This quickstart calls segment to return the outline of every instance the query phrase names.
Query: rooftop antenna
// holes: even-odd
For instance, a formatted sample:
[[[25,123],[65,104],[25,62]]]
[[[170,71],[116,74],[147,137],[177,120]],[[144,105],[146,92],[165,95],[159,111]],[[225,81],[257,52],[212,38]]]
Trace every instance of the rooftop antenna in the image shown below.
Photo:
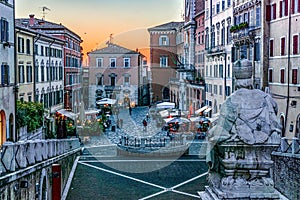
[[[45,15],[47,14],[46,11],[51,11],[48,7],[44,6],[42,8],[42,15],[43,13],[42,19],[45,20]]]

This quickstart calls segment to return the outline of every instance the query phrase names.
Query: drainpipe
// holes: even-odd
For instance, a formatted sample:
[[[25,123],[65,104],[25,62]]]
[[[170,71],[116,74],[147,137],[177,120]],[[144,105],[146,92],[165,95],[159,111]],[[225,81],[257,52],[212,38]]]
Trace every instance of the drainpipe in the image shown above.
[[[14,130],[12,130],[14,134],[12,140],[15,142],[17,139],[17,135],[16,120],[17,104],[18,94],[18,90],[17,73],[17,51],[16,44],[17,38],[15,28],[15,18],[16,20],[15,15],[15,0],[13,0],[13,25],[14,29],[13,33],[14,43],[14,84],[13,88],[14,94],[14,125]]]
[[[37,51],[36,53],[35,50],[35,45],[36,43],[40,38],[41,37],[39,33],[38,35],[33,38],[35,38],[37,39],[34,39],[33,48],[33,70],[34,68],[33,73],[33,77],[34,75],[33,82],[33,92],[34,102],[36,102],[36,80],[37,82],[36,77],[36,64],[35,60]]]
[[[289,8],[288,27],[288,58],[287,63],[288,61],[287,70],[287,97],[286,106],[285,121],[284,126],[285,134],[286,136],[287,126],[287,122],[289,111],[290,92],[290,70],[291,66],[290,59],[290,51],[291,35],[291,7],[289,3],[290,9]]]

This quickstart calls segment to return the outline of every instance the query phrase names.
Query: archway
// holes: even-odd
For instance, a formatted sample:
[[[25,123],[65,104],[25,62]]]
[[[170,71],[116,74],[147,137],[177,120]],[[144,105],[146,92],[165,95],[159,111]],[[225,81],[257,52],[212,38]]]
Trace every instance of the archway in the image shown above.
[[[5,113],[2,109],[0,112],[0,147],[6,140],[6,120]]]
[[[285,137],[285,129],[284,124],[285,126],[285,120],[283,115],[281,115],[280,118],[280,125],[282,126],[281,137]]]

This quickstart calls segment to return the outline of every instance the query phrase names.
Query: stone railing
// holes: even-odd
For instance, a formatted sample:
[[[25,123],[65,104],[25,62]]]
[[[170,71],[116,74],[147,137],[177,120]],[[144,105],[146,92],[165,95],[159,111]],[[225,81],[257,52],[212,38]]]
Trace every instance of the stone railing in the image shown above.
[[[282,138],[281,139],[281,143],[278,149],[277,148],[277,152],[286,153],[297,155],[299,155],[300,157],[300,139],[298,138],[288,139],[284,137]]]
[[[174,134],[172,137],[172,134],[169,138],[168,136],[164,137],[132,137],[124,136],[120,138],[120,141],[119,146],[126,147],[131,147],[137,149],[150,150],[154,150],[163,147],[170,147],[186,145],[191,142],[194,138],[194,136],[191,132],[187,134]]]
[[[15,143],[11,142],[7,142],[2,145],[0,155],[0,173],[7,173],[14,172],[20,169],[23,169],[30,166],[38,163],[61,155],[80,148],[80,141],[76,138],[74,139],[64,139],[56,140],[58,139],[44,140],[34,140],[20,141]]]

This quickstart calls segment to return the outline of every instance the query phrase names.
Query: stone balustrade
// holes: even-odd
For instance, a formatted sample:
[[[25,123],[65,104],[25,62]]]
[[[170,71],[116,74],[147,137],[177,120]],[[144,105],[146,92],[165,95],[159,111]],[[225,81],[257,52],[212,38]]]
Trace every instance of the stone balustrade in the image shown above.
[[[14,143],[12,142],[7,142],[2,145],[0,155],[0,175],[3,173],[7,173],[14,172],[20,169],[24,169],[25,168],[46,160],[56,157],[77,149],[80,148],[80,141],[76,138],[74,139],[60,139],[42,140],[38,139],[34,140],[20,141]]]

